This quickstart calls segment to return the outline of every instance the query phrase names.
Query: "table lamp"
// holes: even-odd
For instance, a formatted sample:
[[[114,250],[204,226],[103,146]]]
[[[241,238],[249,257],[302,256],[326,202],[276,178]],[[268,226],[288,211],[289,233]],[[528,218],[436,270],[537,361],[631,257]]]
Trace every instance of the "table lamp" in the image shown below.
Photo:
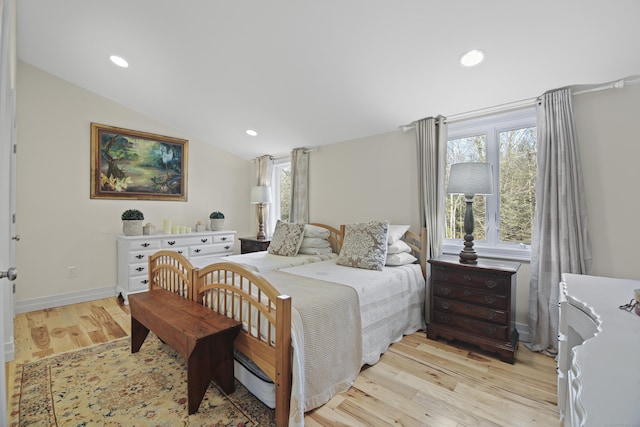
[[[271,193],[271,188],[267,186],[255,186],[251,188],[250,199],[250,204],[258,204],[258,227],[257,240],[264,240],[266,236],[264,229],[264,224],[265,220],[264,215],[264,205],[272,202]]]

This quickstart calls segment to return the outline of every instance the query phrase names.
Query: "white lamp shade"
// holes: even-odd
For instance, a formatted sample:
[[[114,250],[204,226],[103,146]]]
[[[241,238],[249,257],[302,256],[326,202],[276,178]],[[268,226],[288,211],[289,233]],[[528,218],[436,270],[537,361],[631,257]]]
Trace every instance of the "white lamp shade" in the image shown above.
[[[267,186],[255,186],[251,188],[250,199],[250,203],[254,204],[261,203],[271,203],[272,199],[271,194],[271,188]]]
[[[470,162],[468,163],[457,163],[451,165],[447,192],[455,194],[467,194],[476,195],[474,194],[488,195],[493,193],[492,165],[488,163],[476,162]]]

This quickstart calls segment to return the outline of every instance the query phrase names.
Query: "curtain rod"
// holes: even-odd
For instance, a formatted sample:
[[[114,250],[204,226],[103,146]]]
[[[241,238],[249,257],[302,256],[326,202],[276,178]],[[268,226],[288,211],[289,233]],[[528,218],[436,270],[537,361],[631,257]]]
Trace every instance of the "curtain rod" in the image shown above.
[[[536,97],[495,106],[452,115],[445,119],[447,123],[498,113],[510,111],[517,109],[535,105],[538,101],[540,97]],[[635,76],[625,79],[621,79],[604,84],[594,85],[581,85],[567,86],[570,88],[580,89],[572,93],[572,95],[579,95],[587,93],[610,89],[620,89],[624,87],[625,83],[635,83],[640,81],[640,76]],[[399,126],[404,133],[415,128],[415,124],[420,120],[416,120],[408,124]]]

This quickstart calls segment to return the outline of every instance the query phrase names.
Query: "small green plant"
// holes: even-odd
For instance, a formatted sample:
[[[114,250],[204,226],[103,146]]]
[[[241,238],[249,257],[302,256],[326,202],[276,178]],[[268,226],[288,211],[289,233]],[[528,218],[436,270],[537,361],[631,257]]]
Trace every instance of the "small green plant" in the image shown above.
[[[215,211],[211,213],[210,216],[211,219],[223,219],[225,218],[223,213],[218,211]]]
[[[128,209],[122,213],[121,218],[123,220],[144,220],[144,216],[142,212],[140,210],[134,209]]]

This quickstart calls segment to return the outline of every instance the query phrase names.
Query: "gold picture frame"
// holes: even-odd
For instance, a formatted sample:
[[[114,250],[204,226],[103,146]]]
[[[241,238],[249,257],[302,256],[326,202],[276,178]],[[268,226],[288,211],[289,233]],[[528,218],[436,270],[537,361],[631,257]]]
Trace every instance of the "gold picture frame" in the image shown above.
[[[122,199],[145,200],[187,201],[188,140],[127,129],[95,123],[91,123],[91,199]]]

